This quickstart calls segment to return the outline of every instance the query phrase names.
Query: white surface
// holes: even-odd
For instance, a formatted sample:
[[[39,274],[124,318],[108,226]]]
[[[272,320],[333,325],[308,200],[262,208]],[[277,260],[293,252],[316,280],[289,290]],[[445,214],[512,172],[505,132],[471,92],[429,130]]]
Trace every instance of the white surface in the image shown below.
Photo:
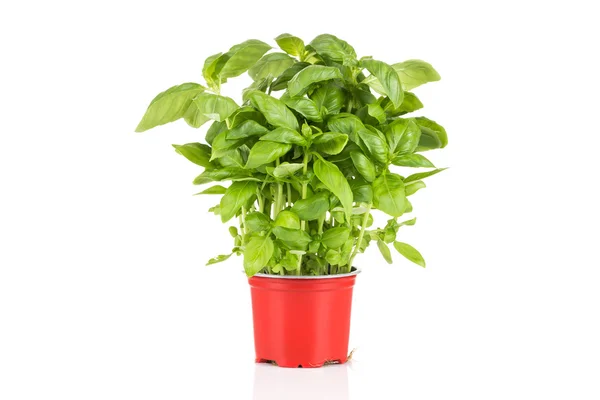
[[[2,55],[0,82],[0,192],[0,399],[7,399],[384,399],[396,398],[419,399],[597,399],[600,395],[598,212],[599,85],[598,26],[591,2],[463,2],[365,2],[352,6],[338,2],[189,2],[51,2],[4,2],[0,8]],[[268,40],[286,31],[308,39],[327,31],[351,42],[359,53],[392,62],[418,57],[433,63],[444,79],[415,90],[425,104],[424,114],[446,126],[451,144],[442,152],[429,154],[434,163],[452,168],[427,182],[429,187],[415,195],[416,226],[402,229],[401,238],[420,249],[429,263],[426,271],[396,257],[397,264],[387,266],[374,248],[356,261],[365,270],[357,279],[351,343],[357,350],[352,365],[312,370],[286,370],[254,365],[249,294],[239,259],[207,269],[205,260],[232,247],[225,226],[205,211],[215,200],[195,197],[191,181],[199,170],[174,152],[169,144],[195,141],[204,136],[179,122],[138,135],[132,132],[152,97],[172,85],[201,79],[203,58],[248,38]],[[248,81],[237,79],[225,91],[235,95]]]

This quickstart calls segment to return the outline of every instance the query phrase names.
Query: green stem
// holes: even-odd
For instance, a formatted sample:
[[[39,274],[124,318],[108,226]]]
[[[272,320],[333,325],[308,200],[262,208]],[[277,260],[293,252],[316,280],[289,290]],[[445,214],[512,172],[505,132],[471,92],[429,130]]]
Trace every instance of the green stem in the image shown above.
[[[257,194],[258,208],[258,212],[262,213],[264,208],[264,200],[260,190],[257,189]]]
[[[274,218],[276,218],[278,214],[283,207],[282,208],[283,192],[283,186],[282,184],[278,182],[277,185],[277,192],[276,196],[274,214]],[[276,167],[280,165],[280,160],[279,157],[276,161]]]
[[[303,161],[303,177],[301,197],[304,200],[307,196],[307,188],[308,182],[307,184],[306,178],[308,167],[309,153],[305,151]],[[298,267],[296,270],[296,275],[301,275],[301,267],[303,255],[299,257]],[[306,230],[306,221],[301,219],[301,230]]]
[[[323,232],[323,227],[325,220],[325,213],[323,216],[319,217],[318,222],[318,233],[320,236]]]
[[[361,230],[359,234],[357,243],[355,247],[348,263],[349,269],[351,270],[353,262],[354,259],[357,254],[363,239],[365,230],[366,230],[366,226],[371,209],[372,205],[373,204],[369,203],[366,211],[363,217],[361,225]]]
[[[289,182],[285,185],[287,185],[287,206],[290,207],[292,206],[292,198],[291,185]]]
[[[245,206],[242,206],[241,210],[240,219],[241,243],[243,247],[245,244],[245,235],[246,231],[245,226],[245,217],[246,211]]]

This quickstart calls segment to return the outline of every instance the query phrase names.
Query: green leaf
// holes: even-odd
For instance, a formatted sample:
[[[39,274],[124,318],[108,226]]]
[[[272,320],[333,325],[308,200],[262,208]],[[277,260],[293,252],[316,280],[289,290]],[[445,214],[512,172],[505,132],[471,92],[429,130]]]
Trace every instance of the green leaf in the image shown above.
[[[291,164],[287,162],[284,162],[275,168],[273,172],[273,176],[277,178],[283,178],[292,175],[303,168],[303,164],[301,163],[293,163]]]
[[[229,253],[231,254],[223,255],[219,255],[215,257],[210,259],[206,264],[207,266],[210,265],[211,265],[225,261],[229,258],[230,258],[233,253]]]
[[[227,132],[226,136],[227,140],[234,140],[243,139],[252,136],[259,136],[264,134],[268,132],[268,129],[253,120],[246,120],[236,127]]]
[[[402,242],[394,241],[394,246],[399,253],[409,260],[425,268],[426,264],[421,254],[415,248],[408,244]]]
[[[245,168],[250,169],[256,168],[262,165],[272,162],[286,154],[290,150],[292,146],[289,144],[278,143],[269,141],[259,141],[251,148]]]
[[[268,230],[271,226],[271,222],[269,218],[265,214],[258,212],[253,212],[246,215],[245,222],[245,228],[250,232],[260,232]]]
[[[415,225],[416,221],[416,218],[412,218],[412,219],[404,221],[400,223],[399,222],[399,226],[411,226]]]
[[[369,158],[359,151],[352,151],[350,155],[354,165],[360,174],[364,177],[366,181],[371,182],[375,181],[376,175],[375,166]]]
[[[249,97],[252,104],[255,107],[262,113],[270,124],[277,127],[283,127],[298,131],[299,129],[299,125],[297,120],[293,113],[288,109],[284,103],[277,99],[261,92],[256,91],[251,93]]]
[[[289,54],[295,56],[300,57],[304,54],[305,46],[303,40],[297,37],[287,33],[284,33],[275,38],[275,40],[280,48]]]
[[[242,96],[243,102],[248,102],[250,94],[255,91],[259,91],[265,93],[269,87],[272,82],[273,78],[269,76],[265,78],[254,81],[251,85],[246,88],[242,90]]]
[[[194,128],[198,128],[211,119],[202,114],[196,105],[192,102],[183,117],[183,118],[188,125]]]
[[[223,121],[233,113],[239,107],[234,100],[228,97],[207,93],[201,93],[193,100],[200,113],[206,117],[216,121]]]
[[[330,205],[329,200],[329,193],[327,192],[321,191],[308,198],[297,200],[293,205],[291,210],[295,212],[301,219],[306,221],[315,220],[324,215],[328,210]]]
[[[368,114],[372,117],[376,119],[379,124],[383,124],[386,120],[387,119],[386,115],[384,111],[379,104],[368,104],[366,105]]]
[[[286,228],[281,226],[275,226],[273,230],[274,235],[292,249],[305,250],[308,245],[312,240],[309,234],[303,230],[297,229]]]
[[[330,131],[346,133],[348,135],[350,140],[358,144],[360,143],[360,139],[357,133],[360,129],[366,129],[361,120],[356,116],[352,114],[342,113],[344,114],[339,114],[333,117],[328,120],[328,127]]]
[[[234,46],[225,54],[220,57],[223,58],[226,56],[226,61],[218,73],[221,78],[227,78],[239,76],[253,66],[267,51],[271,49],[271,46],[259,40],[251,39]]]
[[[210,162],[211,152],[211,148],[207,145],[199,143],[187,143],[189,144],[179,145],[174,144],[172,145],[177,153],[183,155],[187,159],[192,162],[203,167],[208,168],[214,167]]]
[[[311,64],[304,62],[299,62],[294,64],[281,74],[271,85],[271,90],[276,91],[286,89],[289,81],[299,72],[303,69],[311,65]]]
[[[232,130],[240,125],[244,122],[250,120],[257,122],[260,125],[265,125],[267,122],[263,115],[253,107],[248,105],[249,106],[244,106],[235,111],[230,117],[231,121],[231,125],[230,127]]]
[[[424,117],[413,118],[421,130],[421,137],[416,151],[422,151],[439,148],[442,148],[446,146],[448,142],[447,134],[444,128],[436,122]]]
[[[207,142],[207,143],[212,145],[213,142],[215,137],[219,134],[227,130],[227,125],[225,121],[222,122],[214,121],[211,125],[207,131],[205,138]]]
[[[285,210],[278,213],[276,219],[275,217],[274,226],[277,226],[286,228],[295,229],[295,230],[300,229],[301,224],[300,223],[300,218],[294,211]]]
[[[370,59],[363,59],[361,62],[361,66],[365,67],[377,80],[381,86],[373,89],[389,97],[395,107],[399,107],[402,103],[404,95],[401,82],[397,72],[389,65],[381,61]]]
[[[417,147],[421,136],[421,130],[413,119],[398,119],[387,126],[385,133],[386,138],[389,148],[390,156],[397,155],[401,155],[413,153]]]
[[[252,79],[256,81],[269,77],[277,77],[292,65],[295,63],[294,59],[283,53],[271,53],[263,56],[248,72]]]
[[[330,155],[334,155],[338,154],[343,150],[346,145],[348,141],[348,135],[342,133],[334,132],[326,132],[316,138],[313,142],[313,148],[323,153]]]
[[[228,189],[220,185],[216,185],[214,186],[213,186],[204,190],[204,191],[195,194],[195,195],[208,194],[224,194],[226,191]]]
[[[350,185],[354,196],[354,201],[358,202],[371,203],[373,200],[373,189],[372,185],[365,180],[360,178],[358,178],[351,181]]]
[[[261,141],[268,141],[280,143],[291,144],[305,145],[306,141],[303,136],[296,131],[288,128],[281,127],[273,130],[260,138]]]
[[[380,252],[388,264],[392,264],[393,262],[390,250],[388,246],[385,242],[380,239],[377,240],[377,245]]]
[[[415,167],[432,168],[436,168],[428,159],[423,156],[419,154],[406,154],[404,155],[400,155],[395,157],[392,161],[393,164],[398,166]]]
[[[315,83],[333,79],[342,79],[342,76],[338,68],[318,65],[312,65],[303,69],[294,76],[288,83],[288,93],[293,97],[304,93],[309,86]]]
[[[394,217],[399,217],[404,213],[406,205],[406,199],[403,179],[399,175],[387,173],[381,176],[375,180],[373,185],[374,195],[374,204],[376,208]]]
[[[327,230],[323,234],[321,241],[325,246],[331,249],[337,249],[341,247],[348,239],[350,234],[350,230],[345,227],[336,227]]]
[[[156,96],[149,105],[142,119],[135,130],[137,132],[142,132],[157,126],[172,122],[183,117],[192,103],[194,98],[205,90],[204,87],[196,83],[186,83],[172,87]]]
[[[350,220],[352,214],[353,198],[352,191],[346,178],[340,171],[336,165],[325,160],[318,158],[314,163],[313,169],[316,176],[331,192],[337,196],[345,210],[346,219]]]
[[[341,62],[345,64],[351,64],[356,58],[356,53],[353,47],[345,41],[340,39],[333,35],[327,34],[323,34],[318,36],[310,42],[310,46],[320,55],[326,57],[332,61]]]
[[[320,111],[315,102],[310,99],[302,97],[290,97],[287,95],[283,95],[280,100],[284,102],[285,105],[301,114],[310,121],[321,122],[323,121]]]
[[[220,202],[221,218],[222,222],[225,223],[235,216],[237,212],[255,196],[256,196],[258,186],[256,182],[246,181],[239,182],[235,182],[227,189]]]
[[[250,178],[250,171],[239,168],[226,168],[211,170],[206,170],[194,179],[194,184],[198,185],[208,183],[215,181],[232,180],[238,180],[248,178]]]
[[[274,245],[272,240],[267,236],[256,236],[251,238],[247,245],[245,246],[244,255],[244,268],[247,275],[249,277],[253,276],[266,266],[274,251]]]
[[[338,265],[341,261],[341,256],[340,252],[332,249],[331,249],[326,252],[325,258],[328,263],[332,265]]]
[[[224,53],[217,53],[207,58],[205,61],[202,72],[207,84],[213,89],[217,89],[221,83],[217,73],[224,64],[227,58],[225,57],[221,57]]]
[[[439,168],[441,169],[437,169],[426,172],[413,174],[404,179],[404,182],[407,183],[417,181],[436,174],[448,168]]]
[[[426,184],[422,181],[418,180],[420,181],[415,181],[405,185],[405,192],[406,196],[409,196],[415,193],[419,190],[426,187]]]
[[[383,135],[374,128],[370,129],[359,129],[358,134],[375,160],[381,162],[379,163],[386,164],[388,161],[388,153],[389,149],[385,139]]]
[[[440,81],[440,76],[434,68],[428,62],[414,59],[392,65],[392,68],[396,71],[400,78],[404,90],[411,90],[425,83],[436,81]]]
[[[229,131],[225,131],[220,133],[213,139],[212,144],[211,161],[218,159],[225,156],[229,154],[231,150],[236,149],[244,143],[244,139],[230,140],[228,138]]]
[[[328,115],[339,113],[345,102],[344,90],[335,84],[328,84],[321,87],[314,91],[310,96],[319,110],[326,109]]]
[[[413,93],[409,92],[404,92],[404,99],[400,107],[394,107],[393,103],[388,99],[384,99],[381,104],[383,109],[390,117],[400,116],[423,108],[423,104]]]

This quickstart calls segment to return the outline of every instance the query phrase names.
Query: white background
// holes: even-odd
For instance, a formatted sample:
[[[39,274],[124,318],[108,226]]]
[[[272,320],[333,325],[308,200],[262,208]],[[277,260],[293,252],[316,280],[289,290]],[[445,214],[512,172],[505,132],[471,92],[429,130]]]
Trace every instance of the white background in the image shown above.
[[[448,1],[294,2],[259,1],[119,2],[5,2],[0,7],[0,193],[0,399],[446,399],[598,399],[600,395],[600,287],[598,187],[599,105],[598,15],[591,1]],[[252,37],[268,41],[285,31],[310,40],[319,33],[332,33],[350,42],[361,56],[370,55],[391,63],[417,57],[433,63],[443,79],[415,90],[426,106],[422,113],[446,126],[450,142],[445,150],[427,155],[438,165],[452,168],[428,180],[428,188],[414,195],[416,226],[401,229],[402,239],[420,249],[429,264],[425,271],[397,256],[395,265],[385,264],[374,247],[356,261],[364,272],[356,279],[351,346],[358,348],[351,364],[314,370],[286,370],[254,363],[249,290],[238,259],[207,268],[204,261],[232,247],[226,228],[207,210],[216,200],[194,197],[191,181],[200,170],[175,153],[169,144],[202,140],[205,131],[188,128],[182,121],[139,134],[133,132],[149,101],[159,92],[178,83],[201,80],[202,61],[208,56]],[[235,96],[249,82],[247,77],[234,80],[224,93]]]

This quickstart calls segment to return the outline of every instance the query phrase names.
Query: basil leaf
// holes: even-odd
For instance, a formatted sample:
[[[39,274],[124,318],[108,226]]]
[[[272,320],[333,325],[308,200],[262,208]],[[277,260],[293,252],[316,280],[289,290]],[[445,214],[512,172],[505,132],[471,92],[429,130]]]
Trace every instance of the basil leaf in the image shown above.
[[[376,179],[376,174],[375,167],[371,160],[362,153],[358,151],[354,151],[350,153],[350,155],[353,163],[356,168],[360,174],[364,177],[366,181],[372,182]]]
[[[335,155],[340,153],[344,148],[348,141],[348,135],[342,133],[332,132],[325,132],[316,138],[313,142],[313,148],[323,153],[330,155]]]
[[[398,107],[394,107],[393,103],[387,98],[386,98],[381,102],[381,106],[389,117],[393,117],[403,115],[423,108],[423,104],[413,93],[409,92],[404,92],[404,98],[402,104]]]
[[[278,213],[276,219],[275,217],[274,226],[292,229],[296,230],[300,229],[301,224],[300,219],[298,215],[292,211],[285,210]]]
[[[225,121],[222,122],[214,121],[211,125],[207,131],[205,138],[207,142],[207,143],[212,145],[213,142],[215,137],[219,134],[227,130],[227,125]]]
[[[340,132],[344,133],[348,135],[350,140],[360,145],[360,139],[357,133],[360,129],[366,129],[361,120],[356,116],[352,114],[343,113],[345,114],[339,114],[328,120],[328,127],[330,131]]]
[[[210,259],[206,264],[207,266],[210,265],[211,265],[225,261],[229,258],[230,258],[233,253],[229,253],[231,254],[223,255],[219,255],[215,257]]]
[[[404,213],[406,205],[406,199],[403,179],[398,174],[389,174],[389,173],[381,176],[375,180],[373,184],[374,196],[374,204],[376,208],[394,217],[399,217]]]
[[[308,245],[312,240],[309,234],[303,230],[297,229],[293,229],[280,226],[275,226],[273,230],[274,235],[288,246],[293,249],[301,250],[305,250]]]
[[[379,124],[381,124],[385,122],[387,117],[383,109],[382,108],[379,104],[368,104],[366,105],[368,114],[372,117],[376,119]]]
[[[291,144],[305,145],[306,141],[304,137],[296,131],[288,128],[281,127],[277,128],[261,137],[259,140],[264,141],[268,141],[280,143]]]
[[[412,153],[416,150],[421,136],[421,130],[413,119],[398,119],[387,126],[385,134],[389,148],[390,156],[397,155],[402,155]]]
[[[338,197],[345,211],[346,219],[350,220],[352,213],[353,198],[352,191],[345,176],[340,171],[336,165],[322,159],[317,159],[313,166],[314,172],[318,179],[334,194]]]
[[[404,90],[410,90],[426,83],[440,80],[440,76],[434,68],[427,62],[420,60],[412,59],[414,60],[408,60],[404,62],[393,64],[392,67],[397,73],[400,78]]]
[[[227,132],[226,137],[229,140],[237,140],[246,138],[252,136],[259,136],[264,134],[268,132],[268,129],[253,120],[246,120],[236,127],[232,129]]]
[[[263,115],[252,106],[243,106],[235,111],[230,117],[231,123],[231,130],[241,125],[244,121],[252,120],[256,122],[260,125],[266,125],[266,120]]]
[[[361,66],[365,67],[372,75],[376,77],[381,87],[381,94],[387,95],[394,105],[395,107],[399,107],[402,103],[404,94],[401,82],[397,72],[389,65],[381,61],[370,59],[363,59],[361,62]],[[373,90],[379,91],[377,87]]]
[[[312,65],[303,69],[294,76],[288,83],[288,93],[293,97],[305,92],[309,86],[315,83],[333,79],[342,79],[342,76],[340,72],[337,68],[318,65]]]
[[[234,100],[228,97],[207,93],[200,93],[194,100],[194,102],[201,114],[215,121],[224,121],[239,107]]]
[[[195,185],[199,185],[216,181],[231,180],[235,180],[249,178],[251,177],[250,172],[246,170],[239,168],[233,168],[229,167],[231,168],[227,168],[212,170],[206,170],[195,178],[193,182]]]
[[[225,193],[227,189],[224,187],[220,185],[217,185],[213,186],[204,190],[204,191],[195,194],[195,195],[208,194],[223,194]]]
[[[437,169],[426,172],[413,174],[404,179],[404,182],[407,183],[417,181],[436,174],[448,168],[440,168],[442,169]]]
[[[377,245],[380,252],[388,264],[392,264],[393,262],[390,250],[388,246],[385,242],[380,239],[377,240]]]
[[[249,69],[248,73],[255,82],[268,77],[277,77],[292,65],[295,63],[294,59],[283,53],[271,53],[265,55],[253,66]]]
[[[275,168],[273,172],[273,176],[277,178],[283,178],[292,175],[303,168],[303,164],[299,163],[295,163],[289,164],[291,163],[284,162]]]
[[[291,145],[266,141],[259,141],[251,148],[245,168],[250,169],[256,168],[262,165],[272,162],[286,154],[291,149]]]
[[[218,70],[224,65],[226,58],[222,57],[223,53],[218,53],[209,57],[205,60],[204,65],[202,70],[202,74],[207,83],[211,88],[215,89],[219,87],[220,83],[222,83],[217,75]]]
[[[244,102],[248,102],[250,94],[255,91],[259,91],[265,93],[269,87],[272,82],[273,78],[269,76],[269,77],[254,81],[251,85],[246,88],[242,90],[242,98]]]
[[[315,220],[324,215],[328,210],[330,205],[329,200],[329,193],[321,191],[308,198],[297,200],[292,207],[291,210],[295,212],[301,219],[306,221]]]
[[[373,189],[371,185],[366,180],[359,178],[352,180],[350,184],[353,194],[355,202],[360,202],[371,203],[373,200]]]
[[[230,154],[230,150],[236,149],[244,143],[244,139],[231,140],[227,138],[229,131],[225,131],[218,134],[214,139],[212,143],[211,161],[215,160]]]
[[[419,190],[426,187],[426,184],[422,181],[419,180],[405,185],[405,192],[406,196],[409,196],[415,193]]]
[[[332,84],[328,84],[319,88],[313,93],[310,96],[315,103],[318,109],[320,110],[324,108],[327,112],[327,114],[336,114],[340,111],[344,104],[345,98],[344,94],[343,89],[336,85]]]
[[[265,267],[273,254],[274,250],[274,245],[272,240],[267,236],[256,236],[251,238],[247,245],[245,246],[244,255],[244,268],[247,275],[249,277],[253,276]]]
[[[267,51],[271,49],[271,46],[259,40],[251,39],[234,46],[225,54],[219,58],[224,58],[226,55],[226,61],[218,73],[221,78],[228,78],[238,76],[245,72],[257,62]]]
[[[320,107],[317,106],[313,100],[307,98],[301,97],[290,97],[284,94],[280,99],[285,105],[301,114],[307,119],[311,121],[319,122],[323,121],[320,111]]]
[[[281,74],[271,85],[271,90],[276,91],[286,89],[289,81],[299,72],[305,68],[311,65],[311,64],[304,62],[299,62],[294,64]]]
[[[325,57],[333,61],[349,64],[356,60],[356,53],[353,47],[345,41],[340,39],[333,35],[327,34],[323,34],[318,36],[310,42],[310,46],[320,55]]]
[[[402,255],[410,261],[419,265],[425,268],[426,264],[420,252],[410,245],[405,243],[396,241],[394,244],[395,249]]]
[[[419,154],[407,154],[405,155],[400,155],[395,157],[392,161],[393,164],[398,166],[415,167],[432,168],[436,168],[428,159],[423,156]]]
[[[300,57],[304,54],[305,50],[305,46],[303,40],[297,37],[287,33],[284,33],[275,38],[275,40],[280,48],[289,54],[295,56]]]
[[[377,161],[383,164],[386,164],[388,160],[388,146],[384,138],[378,132],[374,127],[373,130],[369,129],[359,129],[358,134],[373,157]]]
[[[204,87],[196,83],[185,83],[177,86],[174,86],[159,94],[152,100],[140,122],[136,128],[135,132],[142,132],[157,126],[172,122],[183,117],[189,109],[193,99],[198,95],[204,91]]]
[[[297,120],[293,113],[286,107],[284,103],[279,100],[261,92],[256,91],[251,93],[249,97],[252,104],[255,107],[262,113],[270,124],[277,127],[283,127],[298,131],[299,129],[299,125]]]
[[[227,189],[220,202],[221,219],[224,224],[236,215],[236,213],[256,195],[258,186],[256,182],[244,181],[240,182],[235,182]]]
[[[325,246],[331,249],[337,249],[341,247],[348,239],[350,234],[350,230],[345,227],[336,227],[327,230],[323,234],[321,241]]]
[[[421,130],[421,137],[416,151],[422,151],[439,148],[442,148],[446,146],[448,142],[447,134],[444,128],[438,124],[436,122],[424,117],[413,118]]]
[[[245,228],[250,232],[260,232],[268,230],[271,226],[271,222],[269,218],[264,214],[260,212],[253,212],[246,215],[245,222]]]
[[[203,167],[208,168],[214,167],[210,162],[211,152],[211,148],[205,144],[197,143],[189,143],[182,145],[172,145],[177,153],[183,155],[187,159],[192,162]]]

